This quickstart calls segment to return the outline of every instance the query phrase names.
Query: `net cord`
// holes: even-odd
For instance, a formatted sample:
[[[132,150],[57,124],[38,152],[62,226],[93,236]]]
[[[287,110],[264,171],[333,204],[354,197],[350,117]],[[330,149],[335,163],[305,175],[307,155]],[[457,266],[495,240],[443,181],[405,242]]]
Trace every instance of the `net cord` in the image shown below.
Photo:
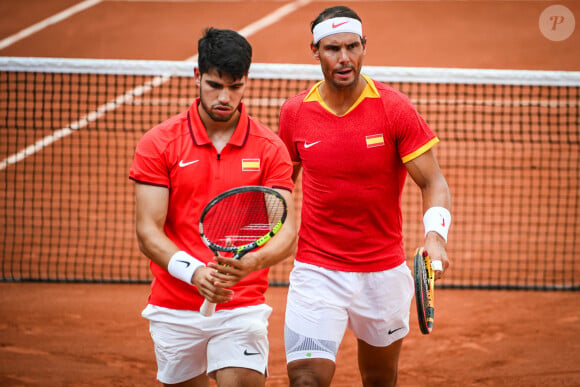
[[[362,72],[376,80],[384,82],[412,82],[462,84],[536,85],[569,86],[580,86],[580,71],[545,71],[523,70],[482,69],[402,67],[364,66]],[[27,72],[64,73],[118,74],[137,75],[149,75],[193,77],[193,72],[196,62],[188,61],[154,61],[132,60],[84,59],[55,58],[0,57],[0,71]],[[250,69],[250,78],[259,79],[268,79],[273,78],[306,80],[323,79],[319,64],[277,64],[253,63]]]

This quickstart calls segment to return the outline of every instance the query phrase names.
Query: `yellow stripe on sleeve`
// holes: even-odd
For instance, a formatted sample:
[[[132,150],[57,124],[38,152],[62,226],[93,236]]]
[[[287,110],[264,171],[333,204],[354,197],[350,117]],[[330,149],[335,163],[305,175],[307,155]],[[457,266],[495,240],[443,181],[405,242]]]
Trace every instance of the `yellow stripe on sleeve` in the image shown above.
[[[435,137],[427,143],[411,153],[402,157],[402,162],[405,163],[409,162],[428,151],[429,150],[435,145],[439,142],[439,138]]]

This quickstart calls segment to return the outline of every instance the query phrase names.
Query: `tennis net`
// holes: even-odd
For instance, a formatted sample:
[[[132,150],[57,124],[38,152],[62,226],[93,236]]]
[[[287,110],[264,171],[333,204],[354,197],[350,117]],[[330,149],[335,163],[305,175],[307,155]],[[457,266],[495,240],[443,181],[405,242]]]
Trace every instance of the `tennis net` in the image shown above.
[[[0,212],[1,246],[0,281],[98,282],[150,282],[148,260],[139,252],[134,232],[134,189],[127,175],[137,141],[150,127],[187,108],[197,95],[191,62],[90,60],[0,57],[0,178],[2,182]],[[535,289],[580,289],[580,265],[575,262],[579,233],[580,132],[579,127],[580,73],[495,70],[365,67],[363,72],[406,93],[442,140],[435,150],[453,197],[453,222],[447,251],[454,265],[438,286],[452,288]],[[318,65],[253,64],[245,100],[249,113],[276,131],[279,109],[285,99],[311,86],[321,75]],[[409,265],[415,248],[423,241],[421,200],[418,188],[408,179],[403,198],[404,235]],[[271,284],[287,285],[292,258],[272,268],[270,275]],[[294,197],[299,208],[302,199],[299,183]]]

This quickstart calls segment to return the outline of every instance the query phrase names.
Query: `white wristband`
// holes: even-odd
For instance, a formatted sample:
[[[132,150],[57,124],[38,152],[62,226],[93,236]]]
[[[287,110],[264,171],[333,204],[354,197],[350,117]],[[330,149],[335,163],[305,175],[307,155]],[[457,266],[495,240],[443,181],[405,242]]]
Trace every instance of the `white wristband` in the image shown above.
[[[433,231],[437,233],[447,242],[447,238],[449,229],[451,222],[451,216],[450,211],[443,207],[431,207],[426,211],[424,215],[423,220],[425,231],[425,236],[427,236],[427,233]]]
[[[205,265],[204,263],[198,260],[187,253],[183,251],[176,251],[171,258],[168,264],[168,271],[172,276],[185,282],[192,285],[192,279],[193,275],[198,268]]]

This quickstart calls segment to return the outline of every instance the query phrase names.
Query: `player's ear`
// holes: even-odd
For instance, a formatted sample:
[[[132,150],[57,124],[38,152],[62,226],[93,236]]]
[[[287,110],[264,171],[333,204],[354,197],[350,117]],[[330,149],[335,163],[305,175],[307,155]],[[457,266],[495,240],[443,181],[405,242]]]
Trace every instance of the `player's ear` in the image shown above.
[[[310,46],[310,48],[312,52],[313,57],[317,60],[321,59],[320,58],[319,55],[319,51],[318,46],[313,43],[311,43]]]
[[[199,70],[199,68],[195,67],[194,70],[194,76],[195,82],[198,87],[200,86],[201,74]]]

